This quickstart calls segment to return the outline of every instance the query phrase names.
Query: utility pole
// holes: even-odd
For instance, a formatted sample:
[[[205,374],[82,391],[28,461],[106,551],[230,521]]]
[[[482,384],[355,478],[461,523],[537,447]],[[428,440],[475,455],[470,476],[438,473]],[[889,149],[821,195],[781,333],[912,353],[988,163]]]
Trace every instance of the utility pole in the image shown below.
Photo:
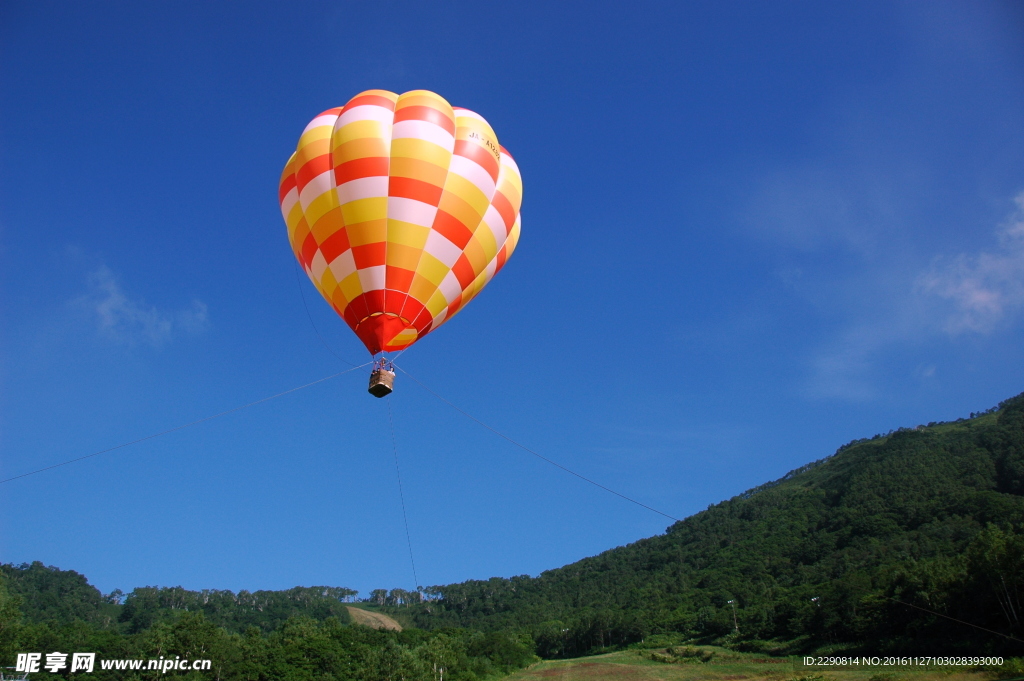
[[[728,603],[732,605],[733,612],[734,626],[735,633],[739,635],[739,632],[736,611],[736,605],[734,600],[729,600]]]
[[[823,630],[824,630],[824,619],[822,613],[821,606],[820,597],[814,597],[810,599],[816,606],[817,610],[818,619]],[[831,633],[828,633],[827,636],[828,641],[831,642],[832,641],[832,637]]]

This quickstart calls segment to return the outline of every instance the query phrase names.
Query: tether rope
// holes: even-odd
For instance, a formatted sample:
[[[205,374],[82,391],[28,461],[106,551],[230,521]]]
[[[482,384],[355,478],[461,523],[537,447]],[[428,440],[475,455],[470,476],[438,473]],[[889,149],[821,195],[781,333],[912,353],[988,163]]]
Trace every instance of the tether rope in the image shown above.
[[[401,476],[400,472],[393,415],[390,397],[387,400],[389,421],[392,439],[394,457],[404,523],[406,532],[407,542],[415,585],[418,591],[420,587],[416,570],[407,515]]]
[[[1,484],[67,465],[126,447],[215,419],[228,414],[248,408],[335,378],[341,375],[369,365],[369,363],[344,370],[309,383],[203,418],[109,448],[2,480],[0,480]]]
[[[340,361],[347,365],[355,367],[352,363],[344,359],[334,351],[322,336],[318,330],[313,320],[307,304],[299,275],[298,262],[293,260],[297,284],[304,308],[312,328],[322,344],[328,351]]]
[[[400,371],[437,398],[468,418],[507,441],[547,463],[560,469],[594,486],[643,508],[677,522],[681,520],[603,485],[580,474],[542,455],[530,448],[520,443],[477,418],[454,404],[431,389],[400,367],[396,366]]]
[[[955,618],[915,605],[898,600],[887,596],[888,599],[900,604],[923,611],[927,613],[948,619],[958,623],[962,624],[1015,641],[1024,643],[1023,640],[998,632]]]

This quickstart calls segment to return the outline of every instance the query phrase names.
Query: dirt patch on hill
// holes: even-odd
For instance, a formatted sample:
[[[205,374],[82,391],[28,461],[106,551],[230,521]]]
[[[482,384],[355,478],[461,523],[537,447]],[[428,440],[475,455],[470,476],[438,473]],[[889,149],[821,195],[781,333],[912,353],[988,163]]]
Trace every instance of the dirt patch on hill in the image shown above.
[[[346,606],[354,623],[372,628],[398,631],[402,631],[402,626],[395,620],[385,615],[350,606]]]

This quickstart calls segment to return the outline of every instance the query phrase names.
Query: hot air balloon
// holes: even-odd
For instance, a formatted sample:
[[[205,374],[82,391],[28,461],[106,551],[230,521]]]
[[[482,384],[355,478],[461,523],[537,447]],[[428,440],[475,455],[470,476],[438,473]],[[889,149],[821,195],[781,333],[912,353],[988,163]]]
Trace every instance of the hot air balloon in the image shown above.
[[[418,90],[399,95],[385,90],[369,90],[356,95],[343,106],[322,112],[307,125],[281,176],[279,198],[293,253],[321,295],[345,321],[372,355],[406,349],[456,315],[502,268],[516,247],[520,232],[521,177],[517,166],[482,115],[455,107],[433,92]],[[394,368],[383,358],[376,362],[369,392],[381,398],[392,391]]]

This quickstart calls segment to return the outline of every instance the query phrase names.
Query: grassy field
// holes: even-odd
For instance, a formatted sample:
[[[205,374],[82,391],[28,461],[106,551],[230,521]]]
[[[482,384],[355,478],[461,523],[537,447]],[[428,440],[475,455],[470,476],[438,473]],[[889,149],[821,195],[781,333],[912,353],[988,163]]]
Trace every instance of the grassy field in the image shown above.
[[[540,662],[509,677],[507,681],[742,681],[746,679],[772,681],[994,681],[1014,676],[993,671],[977,671],[962,667],[877,667],[814,668],[804,666],[800,657],[774,658],[764,655],[740,653],[710,646],[679,646],[671,649],[647,650],[631,650],[578,659]]]

